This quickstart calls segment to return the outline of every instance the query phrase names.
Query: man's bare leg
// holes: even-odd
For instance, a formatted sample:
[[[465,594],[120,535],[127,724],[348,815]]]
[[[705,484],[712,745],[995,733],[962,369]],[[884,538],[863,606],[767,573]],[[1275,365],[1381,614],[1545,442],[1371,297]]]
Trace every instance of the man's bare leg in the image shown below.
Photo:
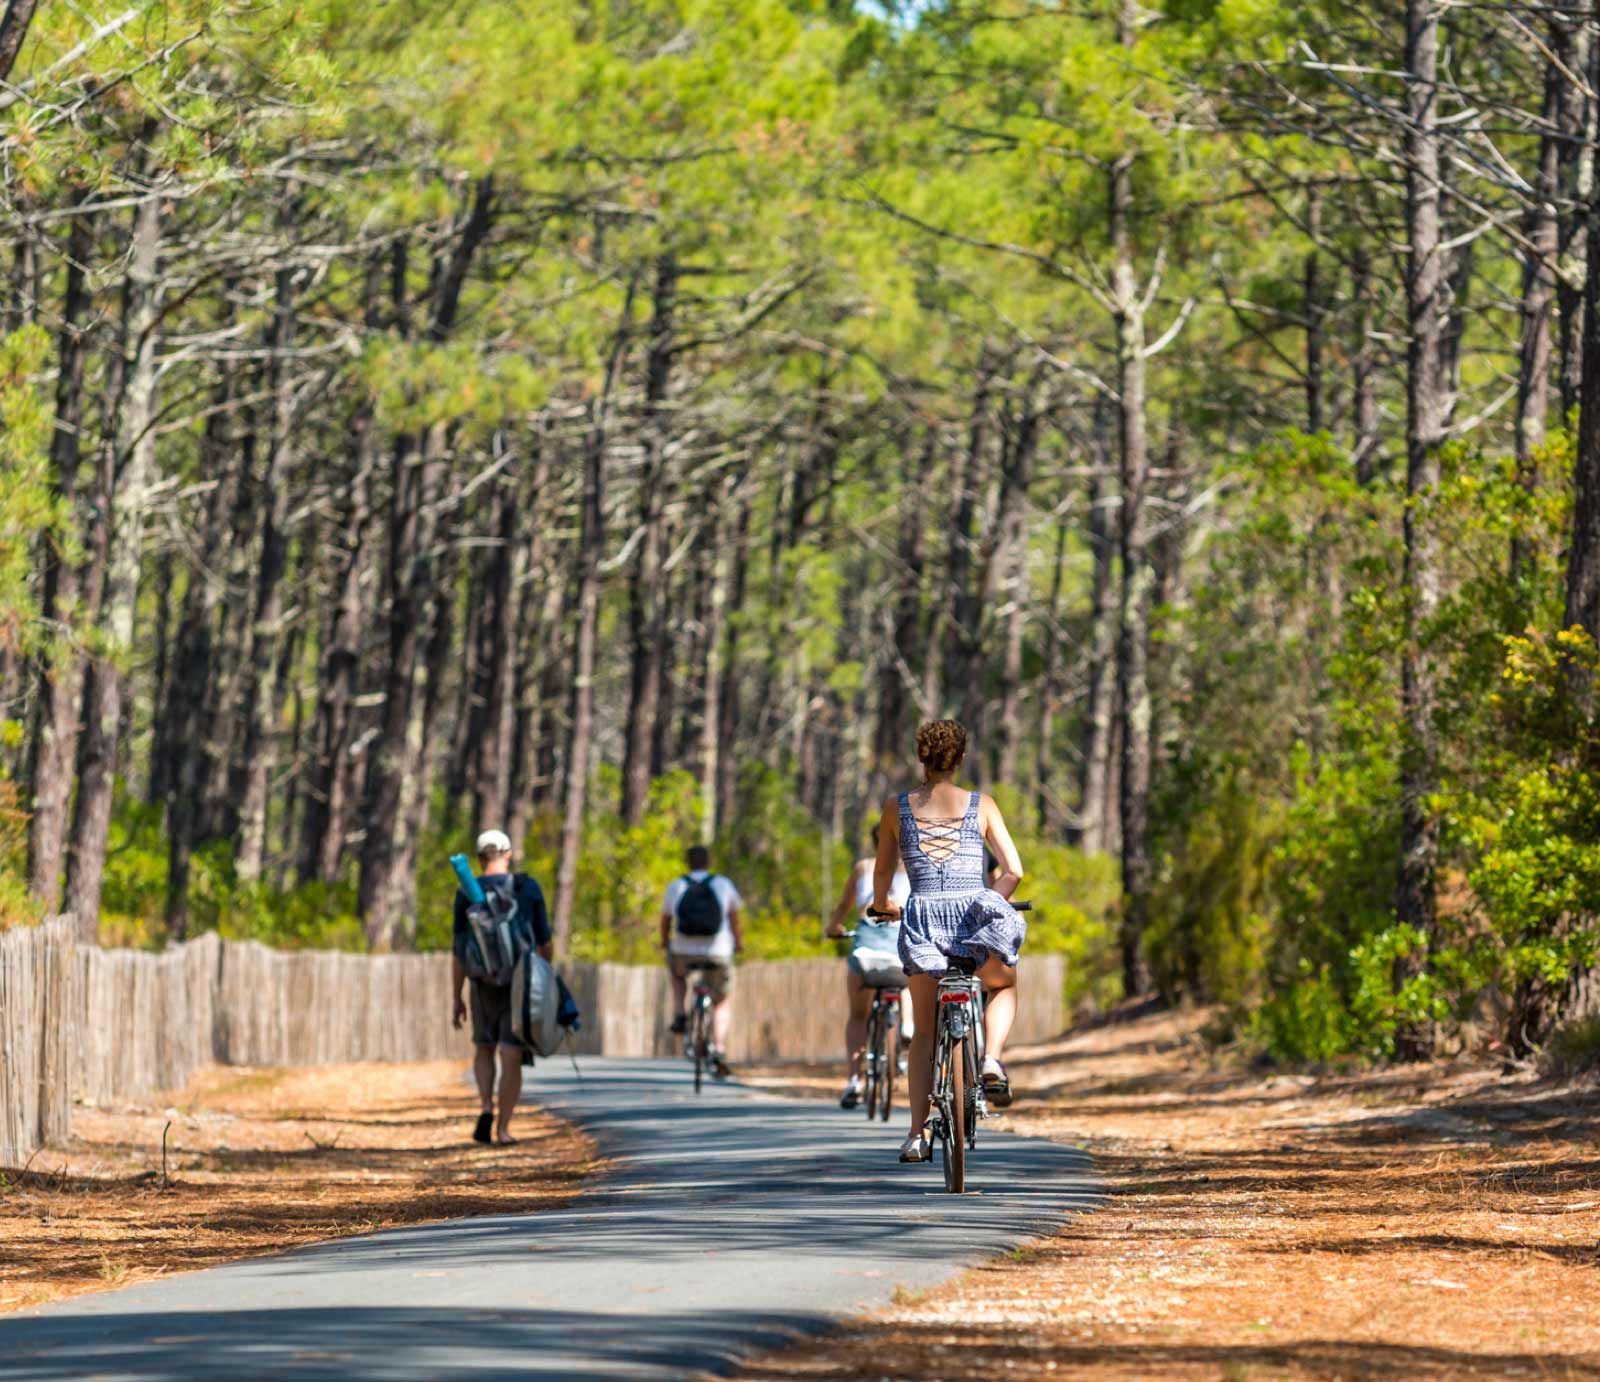
[[[493,1114],[494,1108],[494,1055],[495,1047],[491,1045],[476,1045],[473,1067],[480,1098],[480,1112]]]
[[[502,1044],[499,1048],[500,1061],[499,1113],[496,1129],[496,1141],[503,1144],[510,1142],[508,1128],[519,1098],[522,1082],[522,1050],[520,1046]]]
[[[728,1038],[733,1014],[731,995],[714,1002],[712,1021],[712,1043],[716,1050],[726,1056]]]

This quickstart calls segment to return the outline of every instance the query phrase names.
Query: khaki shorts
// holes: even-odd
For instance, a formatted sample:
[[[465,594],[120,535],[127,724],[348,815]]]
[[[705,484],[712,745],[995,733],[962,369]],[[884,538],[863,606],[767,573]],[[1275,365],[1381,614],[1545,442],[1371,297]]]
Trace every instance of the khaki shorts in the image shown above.
[[[521,1043],[515,1034],[511,1002],[512,995],[510,986],[496,986],[483,981],[471,980],[469,1002],[474,1044],[480,1046],[504,1045],[521,1047]]]
[[[669,970],[674,977],[692,982],[691,966],[705,966],[699,973],[710,992],[714,1001],[719,1003],[730,997],[733,984],[733,969],[730,961],[701,956],[675,954],[669,954]]]

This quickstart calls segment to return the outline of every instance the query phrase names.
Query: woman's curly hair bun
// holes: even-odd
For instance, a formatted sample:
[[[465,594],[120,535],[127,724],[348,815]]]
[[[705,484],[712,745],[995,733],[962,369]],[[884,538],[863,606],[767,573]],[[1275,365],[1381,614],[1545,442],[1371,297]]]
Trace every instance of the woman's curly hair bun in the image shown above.
[[[965,727],[957,721],[946,719],[927,722],[920,727],[916,736],[916,746],[918,757],[926,769],[933,771],[952,771],[961,764],[967,751],[968,737]]]

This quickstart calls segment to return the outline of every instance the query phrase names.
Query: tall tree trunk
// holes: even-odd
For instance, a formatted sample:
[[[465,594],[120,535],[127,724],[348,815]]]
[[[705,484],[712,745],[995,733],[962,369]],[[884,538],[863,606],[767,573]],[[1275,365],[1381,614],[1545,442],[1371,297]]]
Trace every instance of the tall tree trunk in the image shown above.
[[[151,676],[150,697],[153,721],[159,719],[161,708],[171,700],[170,682],[173,660],[173,610],[176,561],[172,549],[161,551],[156,561],[154,600],[155,627],[152,631],[152,652],[154,663]],[[144,800],[149,804],[158,805],[166,803],[172,790],[170,761],[152,752],[149,757]]]
[[[999,663],[998,712],[989,737],[993,743],[997,780],[1008,785],[1016,785],[1023,727],[1022,686],[1024,643],[1031,610],[1028,510],[1041,417],[1034,393],[1038,384],[1032,383],[1019,409],[1006,450],[1001,482],[993,564],[999,576],[994,582],[1004,620],[1004,641]]]
[[[1546,64],[1541,118],[1548,130],[1541,138],[1533,204],[1529,209],[1524,230],[1528,244],[1523,254],[1515,434],[1515,451],[1518,482],[1531,493],[1537,483],[1534,453],[1545,444],[1550,394],[1552,349],[1552,310],[1555,288],[1555,263],[1558,250],[1561,141],[1557,133],[1565,78],[1555,61]],[[1521,578],[1530,551],[1520,533],[1513,533],[1509,556],[1509,577],[1514,582]],[[1561,27],[1557,20],[1551,30]]]
[[[580,546],[577,555],[577,621],[572,660],[572,712],[566,759],[565,788],[553,932],[556,953],[564,957],[569,951],[578,863],[587,808],[587,789],[593,734],[594,693],[593,688],[601,578],[600,556],[604,540],[606,414],[609,398],[595,400],[590,435],[585,449]]]
[[[1120,844],[1118,794],[1111,784],[1120,780],[1114,755],[1116,686],[1117,603],[1114,597],[1114,562],[1116,547],[1112,510],[1120,514],[1120,499],[1107,495],[1105,482],[1112,468],[1111,408],[1104,394],[1097,394],[1093,406],[1093,450],[1087,509],[1087,534],[1092,560],[1086,688],[1081,749],[1083,774],[1078,815],[1079,844],[1088,853],[1116,853]]]
[[[161,233],[161,199],[150,194],[135,211],[125,284],[123,326],[123,384],[114,433],[103,446],[98,501],[105,508],[109,529],[99,626],[104,646],[91,662],[85,699],[85,722],[79,749],[78,786],[67,874],[67,907],[77,916],[81,936],[92,940],[97,932],[124,706],[126,671],[119,661],[130,655],[133,645],[145,508],[153,476],[156,400],[156,333],[160,312],[157,278]]]
[[[974,686],[982,609],[982,599],[972,587],[973,555],[978,540],[973,528],[977,497],[985,481],[991,415],[991,388],[999,365],[994,351],[986,344],[980,356],[965,453],[958,454],[952,478],[947,597],[948,621],[943,630],[944,676],[943,704],[959,716],[982,695],[981,688]]]
[[[725,547],[731,568],[727,588],[725,630],[716,703],[717,744],[714,773],[708,765],[707,782],[714,782],[716,801],[713,838],[719,837],[735,814],[738,785],[738,756],[734,751],[742,722],[741,704],[742,670],[740,659],[742,620],[747,593],[750,526],[754,497],[753,486],[746,482],[739,487],[732,540]]]
[[[902,449],[901,486],[901,511],[897,529],[896,561],[898,569],[889,644],[890,662],[879,669],[878,681],[881,686],[873,754],[878,770],[888,773],[907,759],[911,730],[909,724],[912,697],[919,689],[913,679],[913,669],[925,663],[926,651],[917,646],[922,617],[924,564],[923,547],[925,526],[919,480],[933,471],[937,431],[930,424],[919,453],[908,445]]]
[[[1374,326],[1370,258],[1364,247],[1353,251],[1351,296],[1353,307],[1352,390],[1352,461],[1357,482],[1366,487],[1376,479],[1380,440],[1373,339]]]
[[[1306,339],[1305,346],[1305,375],[1306,431],[1313,435],[1322,431],[1324,424],[1324,325],[1327,311],[1320,250],[1321,222],[1321,191],[1313,185],[1307,192],[1306,220],[1310,247],[1305,258],[1303,270],[1303,289]]]
[[[40,307],[39,280],[40,275],[37,236],[33,227],[25,222],[18,229],[14,243],[9,298],[0,324],[6,334],[38,319]],[[25,210],[28,203],[18,195],[16,202],[18,209]]]
[[[1055,722],[1060,705],[1059,681],[1061,600],[1069,524],[1062,518],[1057,524],[1049,601],[1046,608],[1046,626],[1043,641],[1043,665],[1039,677],[1035,783],[1035,805],[1040,831],[1048,836],[1056,835],[1062,823],[1053,781],[1056,737]]]
[[[1430,800],[1438,788],[1438,744],[1435,718],[1437,673],[1429,626],[1440,599],[1439,555],[1431,510],[1440,480],[1440,450],[1445,440],[1450,410],[1447,355],[1450,314],[1449,266],[1441,232],[1440,140],[1436,123],[1439,28],[1437,0],[1407,0],[1406,182],[1409,243],[1406,282],[1409,337],[1407,364],[1407,501],[1404,517],[1405,640],[1402,649],[1402,696],[1405,731],[1401,770],[1401,860],[1395,900],[1397,920],[1418,930],[1426,947],[1435,933],[1439,821]],[[1432,1033],[1419,1023],[1397,1032],[1396,1053],[1401,1059],[1421,1059],[1431,1047]],[[1424,947],[1396,962],[1396,986],[1420,974],[1427,964]]]
[[[666,408],[674,357],[678,267],[670,252],[657,260],[646,369],[645,415],[643,427],[646,455],[640,481],[637,521],[642,531],[628,574],[628,622],[630,641],[630,689],[625,732],[621,809],[625,824],[635,825],[641,817],[649,787],[662,688],[667,596],[659,587],[667,545],[665,523],[670,416]]]
[[[481,732],[476,742],[477,750],[474,778],[474,818],[476,822],[504,824],[509,817],[512,754],[516,704],[517,650],[514,643],[526,573],[528,550],[521,531],[522,500],[513,483],[505,485],[500,498],[497,534],[499,544],[493,552],[485,595],[486,623],[493,633],[488,645]]]
[[[170,696],[158,710],[153,755],[170,787],[167,813],[168,862],[165,918],[168,941],[182,940],[187,932],[187,898],[193,849],[200,840],[206,809],[206,789],[213,767],[214,746],[206,712],[208,698],[215,693],[217,613],[229,591],[224,558],[232,537],[239,501],[241,470],[233,455],[233,439],[226,420],[236,389],[235,370],[226,360],[218,366],[218,378],[211,395],[211,410],[200,441],[201,472],[217,476],[202,513],[198,557],[188,574],[179,620]]]
[[[301,820],[299,871],[300,880],[331,884],[337,880],[358,786],[351,754],[357,722],[354,703],[360,689],[360,667],[365,633],[371,614],[372,549],[375,544],[377,507],[370,497],[376,458],[375,418],[364,405],[354,423],[353,462],[337,529],[343,540],[337,572],[337,599],[321,661],[317,723],[318,742]]]
[[[484,506],[483,525],[496,536],[489,547],[469,553],[467,563],[467,582],[454,711],[444,781],[445,810],[452,817],[462,797],[470,794],[476,799],[476,779],[489,696],[488,679],[496,635],[495,612],[486,608],[499,548],[500,500],[498,489]],[[463,521],[463,532],[471,533],[475,525],[470,516]]]
[[[1579,402],[1583,364],[1585,282],[1586,209],[1594,186],[1593,160],[1585,155],[1596,135],[1597,99],[1586,94],[1580,82],[1563,81],[1558,109],[1558,181],[1563,207],[1576,208],[1558,216],[1556,296],[1559,333],[1559,392],[1563,426]],[[1593,68],[1596,33],[1589,19],[1590,7],[1579,0],[1559,0],[1547,10],[1552,61],[1571,73],[1587,74]]]
[[[1148,811],[1151,776],[1151,708],[1148,681],[1148,626],[1153,575],[1146,557],[1147,521],[1144,502],[1148,481],[1148,445],[1145,403],[1147,365],[1144,310],[1133,267],[1133,154],[1125,154],[1113,165],[1110,202],[1119,403],[1119,468],[1120,514],[1118,545],[1121,573],[1118,603],[1117,681],[1121,706],[1120,816],[1123,907],[1119,935],[1124,993],[1130,997],[1150,993],[1152,982],[1144,940],[1152,875],[1148,830]],[[1131,50],[1136,40],[1137,9],[1134,0],[1119,0],[1119,42]]]
[[[540,517],[556,497],[549,478],[549,444],[538,434],[525,497],[526,521],[518,537],[523,578],[515,594],[516,639],[513,652],[513,702],[509,709],[507,830],[516,845],[525,840],[542,789],[538,734],[543,708],[545,673],[560,664],[560,650],[553,640],[560,616],[563,583],[554,574],[555,555],[547,546],[546,528]]]
[[[702,645],[700,706],[701,710],[698,772],[700,780],[702,839],[708,842],[716,838],[717,826],[721,707],[721,678],[726,622],[728,559],[719,540],[722,525],[720,511],[709,500],[704,532],[710,567]]]
[[[539,703],[535,787],[532,798],[535,809],[558,813],[566,797],[564,745],[570,732],[570,694],[563,698],[563,668],[571,664],[570,641],[577,614],[577,585],[575,564],[569,560],[553,568],[546,591],[542,627],[559,632],[545,650],[539,676]],[[565,571],[564,580],[554,578],[554,570]],[[579,501],[581,513],[581,485]]]
[[[254,596],[254,619],[251,632],[244,736],[245,790],[241,803],[236,870],[240,878],[251,882],[262,877],[268,846],[268,811],[281,704],[276,692],[278,659],[283,640],[283,584],[288,565],[290,536],[287,530],[296,426],[292,376],[288,357],[294,341],[295,323],[293,271],[286,267],[277,270],[271,337],[271,363],[268,376],[272,400],[271,432],[262,490],[265,506]]]
[[[570,943],[579,858],[587,809],[587,789],[593,736],[595,663],[602,575],[601,558],[605,541],[606,464],[612,395],[631,331],[636,280],[630,282],[602,388],[590,407],[590,425],[584,453],[579,549],[575,556],[577,617],[572,660],[572,709],[567,750],[559,863],[552,930],[556,955],[567,955]]]
[[[37,0],[9,0],[3,16],[0,20],[0,81],[5,81],[9,76],[15,64],[37,8]]]
[[[39,661],[40,678],[33,729],[29,775],[33,805],[29,820],[28,861],[30,891],[49,913],[59,907],[82,694],[82,659],[74,630],[80,586],[78,569],[52,538],[47,540],[42,614],[50,627],[52,644]],[[69,222],[55,398],[55,422],[50,445],[50,466],[56,496],[65,512],[76,510],[80,461],[85,359],[85,319],[91,302],[85,274],[94,250],[94,218],[82,209]]]
[[[1593,639],[1600,639],[1600,150],[1591,146],[1590,157],[1596,164],[1587,221],[1587,252],[1582,352],[1582,382],[1573,477],[1573,522],[1566,574],[1565,624],[1582,628]],[[1571,673],[1575,691],[1592,706],[1595,688],[1581,661],[1574,659]],[[1591,64],[1591,72],[1600,66],[1599,60]]]

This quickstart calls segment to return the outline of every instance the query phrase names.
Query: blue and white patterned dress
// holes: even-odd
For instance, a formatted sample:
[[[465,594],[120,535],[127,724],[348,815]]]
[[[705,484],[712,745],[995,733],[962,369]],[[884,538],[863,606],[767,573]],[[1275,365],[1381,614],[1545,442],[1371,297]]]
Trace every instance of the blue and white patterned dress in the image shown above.
[[[911,809],[908,792],[899,795],[899,842],[902,859],[911,882],[911,894],[905,906],[898,952],[906,974],[944,973],[950,956],[963,956],[983,965],[992,952],[1014,967],[1027,933],[1025,920],[1002,896],[987,887],[984,873],[985,853],[979,821],[980,794],[972,791],[965,815],[959,820],[918,822]]]

